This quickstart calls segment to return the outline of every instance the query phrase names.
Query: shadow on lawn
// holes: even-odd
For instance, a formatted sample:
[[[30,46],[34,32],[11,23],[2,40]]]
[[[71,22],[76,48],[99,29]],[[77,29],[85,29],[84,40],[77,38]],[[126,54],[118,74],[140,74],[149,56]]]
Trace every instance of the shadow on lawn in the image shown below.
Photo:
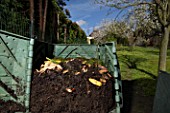
[[[134,93],[133,86],[133,82],[135,81],[124,81],[126,80],[122,81],[123,96],[123,106],[122,113],[130,113],[132,105],[133,91]]]
[[[122,81],[123,89],[123,99],[124,103],[123,106],[122,113],[152,113],[152,109],[153,105],[154,96],[156,88],[156,80],[146,79],[137,79],[135,80],[130,80],[132,81],[124,80]]]
[[[154,79],[158,78],[153,74],[143,69],[138,68],[137,65],[142,62],[146,61],[148,59],[137,57],[135,58],[134,56],[130,55],[125,55],[121,56],[121,57],[120,61],[124,63],[129,67],[127,68],[134,69],[135,69],[144,73],[147,74]]]

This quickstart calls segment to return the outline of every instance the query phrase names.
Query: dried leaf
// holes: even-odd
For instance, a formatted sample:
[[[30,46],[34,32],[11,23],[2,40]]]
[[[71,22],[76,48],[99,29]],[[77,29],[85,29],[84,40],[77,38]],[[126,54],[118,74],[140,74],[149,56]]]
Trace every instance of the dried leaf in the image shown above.
[[[102,78],[107,79],[107,81],[110,77],[105,74],[102,74]]]
[[[107,69],[105,66],[99,65],[98,64],[99,69]]]
[[[92,78],[89,78],[89,81],[93,84],[97,86],[102,86],[102,83],[99,81]]]
[[[63,69],[61,65],[57,64],[55,70],[58,71],[62,71]]]
[[[82,71],[85,72],[89,71],[88,70],[86,65],[82,67]]]
[[[100,75],[101,74],[103,74],[109,71],[106,69],[101,69],[103,70],[99,70]]]
[[[67,70],[64,70],[63,73],[64,74],[68,72],[69,72],[68,68]]]
[[[75,75],[78,75],[82,72],[75,72]]]
[[[106,83],[106,80],[102,78],[100,78],[100,80],[102,83]]]
[[[82,64],[86,64],[87,62],[88,61],[83,61]]]
[[[66,88],[66,91],[70,93],[74,92],[75,91],[77,90],[74,88]]]
[[[55,71],[60,71],[64,68],[61,67],[61,65],[53,63],[54,62],[48,61],[43,62],[46,63],[40,67],[42,68],[38,71],[38,72],[42,73],[46,71],[48,69],[57,70]]]
[[[66,91],[70,93],[72,93],[72,89],[68,88],[66,88]]]
[[[107,72],[107,77],[108,75],[111,79],[112,77],[112,75],[108,73]]]

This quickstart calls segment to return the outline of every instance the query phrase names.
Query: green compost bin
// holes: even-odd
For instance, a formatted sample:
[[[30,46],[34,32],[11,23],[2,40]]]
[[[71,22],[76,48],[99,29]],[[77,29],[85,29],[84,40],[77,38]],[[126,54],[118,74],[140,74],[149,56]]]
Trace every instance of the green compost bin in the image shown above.
[[[26,107],[27,112],[29,108],[30,92],[31,75],[32,71],[32,65],[33,51],[34,39],[32,39],[18,35],[1,30],[0,31],[0,99],[2,99],[5,101],[12,100],[20,104]]]
[[[45,59],[45,57],[50,57],[45,51],[49,52],[49,48],[47,50],[47,45],[43,43],[39,42],[39,43],[33,39],[14,34],[4,31],[0,30],[0,85],[0,99],[6,100],[12,100],[24,106],[25,106],[26,110],[27,113],[31,111],[29,111],[30,103],[31,79],[32,69],[36,63],[35,62],[35,58],[37,61],[37,58],[42,62],[41,59]],[[109,113],[118,113],[122,112],[120,110],[123,106],[122,90],[122,86],[120,77],[120,73],[118,61],[117,59],[115,46],[114,41],[113,43],[109,43],[100,45],[77,45],[55,44],[49,47],[51,48],[54,48],[53,55],[57,57],[61,57],[65,58],[70,57],[80,57],[93,58],[97,58],[103,61],[105,65],[113,75],[115,79],[115,84],[114,84],[116,92],[115,95],[116,104],[116,108]],[[7,88],[13,91],[12,95],[6,88]],[[41,46],[36,47],[38,43]],[[37,48],[40,48],[40,50],[36,51]],[[39,56],[43,57],[44,58],[37,57]],[[44,55],[40,54],[43,53]]]
[[[54,46],[54,55],[55,57],[70,58],[80,57],[91,58],[96,58],[102,61],[104,64],[108,69],[111,74],[112,72],[112,74],[115,79],[115,85],[114,83],[116,93],[115,94],[116,108],[111,111],[110,113],[120,113],[123,106],[122,86],[122,84],[120,76],[120,70],[118,61],[116,53],[115,43],[113,41],[112,43],[108,43],[99,45],[90,45],[80,44],[74,45],[58,44]]]

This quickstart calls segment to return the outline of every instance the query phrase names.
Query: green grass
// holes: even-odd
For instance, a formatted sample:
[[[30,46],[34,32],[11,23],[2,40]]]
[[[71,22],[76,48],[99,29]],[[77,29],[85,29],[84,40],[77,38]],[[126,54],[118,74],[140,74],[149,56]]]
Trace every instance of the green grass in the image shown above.
[[[158,74],[158,65],[159,53],[159,49],[157,48],[147,47],[137,47],[129,48],[131,47],[119,46],[121,47],[117,47],[117,53],[120,66],[122,80],[140,80],[140,82],[136,83],[136,84],[144,90],[147,95],[153,95],[155,92],[156,82]],[[168,50],[167,61],[167,72],[169,72],[170,74],[170,50]]]

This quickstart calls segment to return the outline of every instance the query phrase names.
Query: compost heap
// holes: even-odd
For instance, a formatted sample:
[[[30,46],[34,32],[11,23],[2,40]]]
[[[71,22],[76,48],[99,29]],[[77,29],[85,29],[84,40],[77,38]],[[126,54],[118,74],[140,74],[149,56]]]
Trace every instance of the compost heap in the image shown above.
[[[11,100],[5,101],[1,99],[0,100],[0,113],[10,113],[21,112],[25,112],[26,108],[25,110],[25,107],[18,103]]]
[[[32,113],[107,113],[113,109],[115,105],[114,97],[115,93],[113,86],[114,80],[112,76],[109,73],[106,67],[102,66],[100,62],[94,59],[76,58],[72,58],[62,59],[58,58],[52,59],[46,58],[49,59],[42,64],[40,69],[35,71],[32,82],[31,91],[31,105],[30,109]]]

